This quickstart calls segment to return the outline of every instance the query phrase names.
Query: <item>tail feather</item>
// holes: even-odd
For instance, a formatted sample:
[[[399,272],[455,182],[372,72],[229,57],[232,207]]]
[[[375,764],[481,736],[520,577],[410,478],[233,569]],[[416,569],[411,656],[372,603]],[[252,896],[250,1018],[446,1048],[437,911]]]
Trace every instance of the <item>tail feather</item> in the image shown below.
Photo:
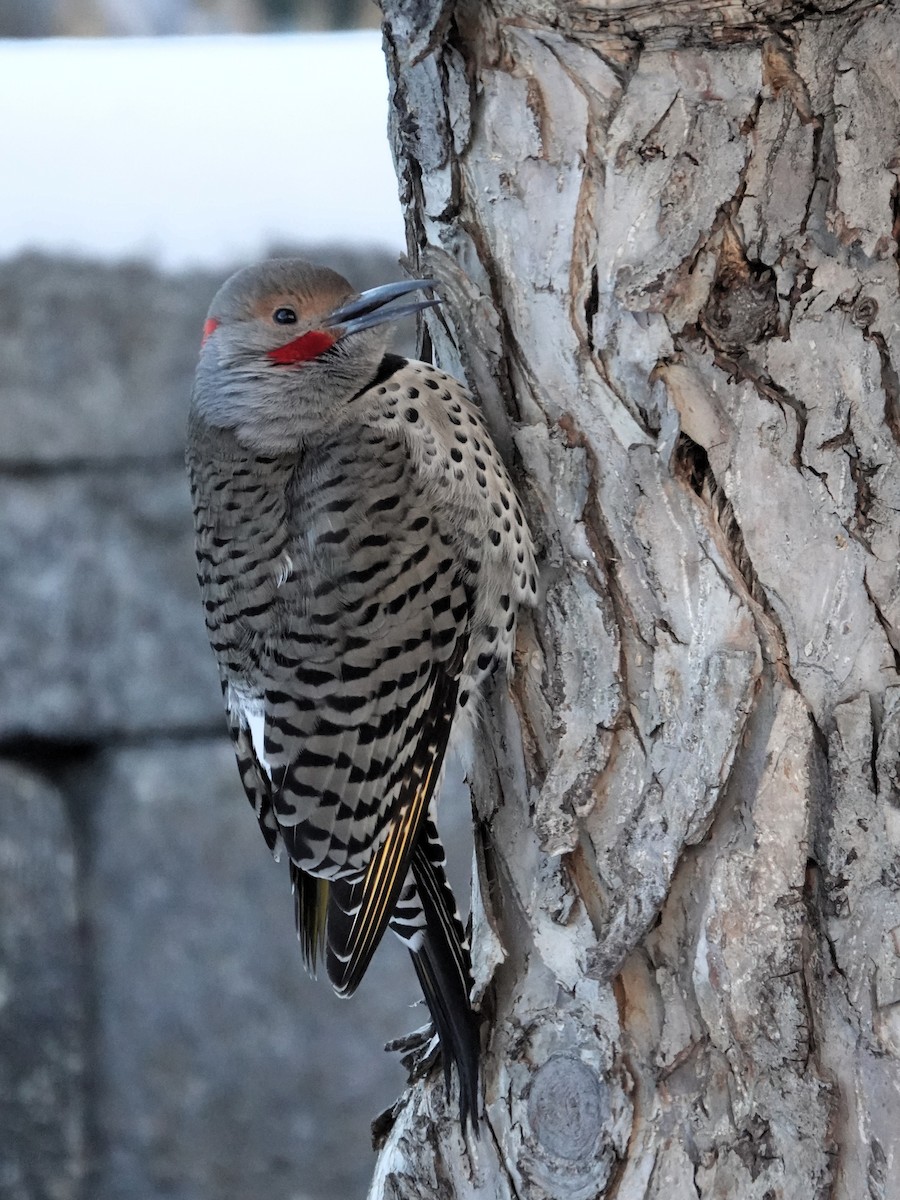
[[[475,1129],[478,1123],[479,1041],[477,1021],[470,1002],[472,980],[469,947],[444,870],[442,848],[430,820],[412,861],[412,869],[425,918],[424,931],[419,946],[416,939],[410,947],[412,959],[441,1044],[445,1081],[449,1090],[452,1062],[456,1067],[459,1079],[461,1123],[464,1127],[468,1119]]]
[[[318,956],[325,943],[326,921],[330,886],[328,881],[312,876],[291,862],[290,875],[294,897],[295,919],[302,957],[308,973],[315,978]]]
[[[410,868],[389,924],[409,950],[440,1043],[445,1081],[449,1091],[453,1064],[459,1077],[461,1123],[477,1128],[480,1047],[477,1021],[470,1002],[472,979],[469,946],[444,869],[444,852],[430,814],[425,820],[410,863]],[[329,975],[339,995],[349,995],[352,989],[343,985],[345,960],[340,950],[346,943],[346,930],[352,927],[359,906],[361,889],[359,881],[333,880],[329,882],[326,961]]]

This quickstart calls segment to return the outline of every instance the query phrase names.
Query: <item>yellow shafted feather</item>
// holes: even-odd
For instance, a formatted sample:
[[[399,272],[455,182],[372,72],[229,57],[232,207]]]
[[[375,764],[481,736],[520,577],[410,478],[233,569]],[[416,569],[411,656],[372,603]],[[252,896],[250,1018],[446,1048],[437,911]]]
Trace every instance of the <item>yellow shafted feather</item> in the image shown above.
[[[365,873],[359,910],[354,920],[348,941],[350,953],[346,973],[348,979],[357,978],[365,968],[384,931],[405,878],[431,793],[435,765],[432,760],[409,805],[390,829],[385,841],[373,857]]]

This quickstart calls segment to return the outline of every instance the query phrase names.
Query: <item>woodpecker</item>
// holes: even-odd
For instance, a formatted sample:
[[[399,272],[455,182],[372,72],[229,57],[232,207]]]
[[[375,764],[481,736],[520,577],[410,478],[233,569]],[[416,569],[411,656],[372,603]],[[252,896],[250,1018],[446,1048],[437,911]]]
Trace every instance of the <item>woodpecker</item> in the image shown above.
[[[433,285],[427,278],[388,284],[359,294],[336,272],[295,259],[273,259],[237,272],[216,293],[206,319],[191,405],[187,458],[194,509],[199,582],[241,780],[270,851],[288,854],[301,955],[312,974],[323,954],[329,979],[339,996],[354,993],[388,925],[409,948],[440,1045],[448,1088],[454,1062],[459,1077],[460,1119],[477,1125],[478,1029],[472,1008],[470,950],[444,870],[444,855],[435,823],[435,795],[451,730],[473,712],[480,687],[496,667],[510,668],[518,609],[534,602],[536,583],[532,541],[520,503],[474,397],[458,382],[429,364],[387,353],[386,323],[438,304],[434,298],[393,303]]]

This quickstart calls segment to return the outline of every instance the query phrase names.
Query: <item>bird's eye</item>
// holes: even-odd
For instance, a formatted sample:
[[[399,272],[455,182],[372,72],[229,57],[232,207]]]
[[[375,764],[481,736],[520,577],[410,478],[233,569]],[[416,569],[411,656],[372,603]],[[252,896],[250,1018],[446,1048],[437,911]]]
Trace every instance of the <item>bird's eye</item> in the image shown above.
[[[297,315],[294,309],[289,307],[279,307],[273,314],[273,321],[278,324],[283,325],[292,324],[297,322]]]

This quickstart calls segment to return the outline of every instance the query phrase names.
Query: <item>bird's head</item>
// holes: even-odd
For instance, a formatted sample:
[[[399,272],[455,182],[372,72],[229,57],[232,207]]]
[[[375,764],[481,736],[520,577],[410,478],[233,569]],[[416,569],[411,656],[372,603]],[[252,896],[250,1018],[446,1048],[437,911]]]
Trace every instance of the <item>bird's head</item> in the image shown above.
[[[416,279],[389,284],[358,294],[340,274],[298,259],[272,259],[239,271],[223,284],[213,300],[205,323],[192,403],[193,418],[232,432],[242,446],[259,452],[282,453],[294,451],[306,437],[341,423],[349,409],[349,403],[375,375],[387,343],[386,323],[437,304],[436,300],[418,300],[386,308],[395,299],[433,285],[431,280]]]

